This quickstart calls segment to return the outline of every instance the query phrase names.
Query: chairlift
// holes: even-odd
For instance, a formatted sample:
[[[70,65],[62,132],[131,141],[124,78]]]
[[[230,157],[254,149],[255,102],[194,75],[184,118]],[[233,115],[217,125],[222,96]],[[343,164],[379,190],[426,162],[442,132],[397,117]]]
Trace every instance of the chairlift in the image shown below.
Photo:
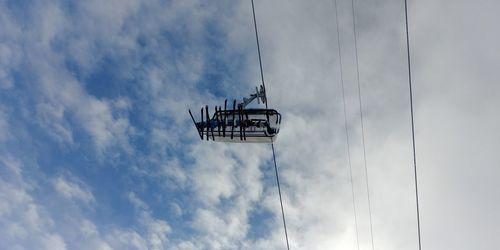
[[[232,109],[228,109],[227,98],[224,102],[224,109],[220,106],[214,108],[214,115],[210,118],[208,105],[201,108],[200,113],[201,121],[197,122],[189,109],[189,113],[196,127],[201,140],[212,140],[218,142],[251,143],[273,143],[279,131],[281,120],[281,114],[274,109],[262,108],[251,108],[247,109],[246,106],[256,99],[260,105],[260,101],[265,105],[267,101],[264,88],[261,84],[260,88],[256,88],[256,93],[250,95],[249,98],[243,98],[243,102],[237,104],[235,99],[233,102]]]

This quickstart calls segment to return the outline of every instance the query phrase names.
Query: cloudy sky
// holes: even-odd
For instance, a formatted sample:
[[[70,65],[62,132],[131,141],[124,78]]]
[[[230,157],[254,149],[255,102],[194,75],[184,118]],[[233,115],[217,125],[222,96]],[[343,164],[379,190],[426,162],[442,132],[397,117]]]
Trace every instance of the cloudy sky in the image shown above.
[[[260,80],[250,1],[156,0],[65,1],[61,0],[0,0],[0,229],[0,249],[286,249],[270,146],[200,142],[186,110],[222,104],[225,98],[240,98],[251,92]],[[283,113],[282,129],[275,143],[291,249],[357,249],[352,190],[354,194],[360,249],[372,249],[370,234],[366,179],[369,179],[374,248],[386,250],[417,249],[417,239],[403,5],[402,0],[354,1],[367,167],[364,171],[351,1],[338,0],[339,38],[333,0],[255,0],[269,105]],[[499,2],[492,0],[422,0],[409,2],[416,136],[423,250],[444,250],[497,249],[500,230],[500,181],[500,131],[500,101]],[[340,44],[353,179],[350,184],[338,48]]]

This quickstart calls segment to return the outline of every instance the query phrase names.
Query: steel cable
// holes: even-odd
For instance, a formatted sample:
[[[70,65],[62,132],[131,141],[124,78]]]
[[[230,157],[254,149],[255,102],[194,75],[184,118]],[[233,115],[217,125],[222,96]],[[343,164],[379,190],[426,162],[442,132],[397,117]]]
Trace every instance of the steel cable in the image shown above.
[[[287,247],[288,250],[290,250],[288,235],[285,216],[282,198],[280,183],[277,165],[276,160],[274,145],[274,143],[271,144],[274,166],[276,179],[279,196],[281,211],[284,230]],[[251,0],[252,7],[252,11],[254,24],[257,47],[259,62],[260,70],[262,85],[264,89],[265,96],[266,102],[265,101],[266,110],[268,107],[268,100],[267,95],[264,78],[263,71],[262,61],[261,56],[259,40],[258,31],[255,12],[254,2],[255,1]]]
[[[356,240],[357,249],[360,250],[359,239],[359,234],[357,217],[354,188],[353,179],[351,159],[350,148],[350,143],[348,130],[347,117],[346,102],[344,85],[343,76],[343,64],[341,52],[341,47],[339,25],[337,0],[334,0],[335,14],[336,27],[337,37],[337,45],[339,57],[339,70],[341,86],[343,103],[344,121],[346,138],[349,172],[352,198],[353,210],[353,214],[355,226]]]
[[[410,109],[411,123],[412,145],[413,156],[414,178],[415,191],[416,207],[417,227],[418,239],[418,249],[421,250],[421,237],[420,214],[419,205],[418,184],[417,165],[416,154],[415,131],[414,120],[413,97],[412,83],[411,66],[410,48],[409,33],[408,8],[407,0],[404,0],[405,27],[406,35],[407,58],[408,72],[409,93]]]
[[[362,99],[360,82],[359,63],[358,55],[357,36],[355,16],[354,0],[351,0],[352,19],[353,25],[354,46],[355,50],[356,77],[357,86],[358,92],[359,110],[360,114],[360,120],[362,140],[363,155],[363,159],[365,174],[365,179],[367,196],[369,217],[370,233],[371,240],[372,250],[374,250],[374,242],[372,220],[372,213],[370,193],[369,177],[368,172],[366,156],[365,135],[364,119],[363,114]]]

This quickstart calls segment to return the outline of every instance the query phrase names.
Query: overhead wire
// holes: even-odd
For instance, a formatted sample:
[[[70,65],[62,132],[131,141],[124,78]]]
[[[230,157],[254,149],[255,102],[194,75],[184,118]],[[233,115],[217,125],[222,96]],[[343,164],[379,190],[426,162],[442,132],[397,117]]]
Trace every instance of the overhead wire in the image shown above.
[[[352,201],[353,209],[353,213],[355,228],[355,234],[357,249],[360,250],[359,239],[359,235],[357,213],[356,208],[354,188],[353,179],[352,167],[350,149],[350,143],[348,130],[347,117],[346,103],[344,83],[343,76],[343,66],[341,50],[341,46],[339,26],[338,9],[337,0],[334,0],[336,26],[337,38],[337,45],[339,57],[339,64],[340,70],[339,70],[341,86],[343,103],[344,121],[346,138],[347,150],[348,161],[349,173],[351,187]]]
[[[356,20],[355,15],[354,0],[351,0],[352,19],[353,25],[354,46],[355,52],[356,75],[356,79],[358,92],[358,97],[360,117],[361,133],[363,153],[363,159],[365,174],[365,179],[367,196],[369,217],[370,233],[372,250],[374,250],[374,239],[373,232],[372,213],[370,193],[369,177],[368,172],[366,156],[365,135],[365,130],[364,123],[362,99],[360,81],[359,61],[358,56],[357,34],[356,25]]]
[[[285,236],[286,241],[287,249],[290,250],[290,248],[286,223],[285,215],[282,198],[279,176],[276,160],[276,156],[275,152],[274,143],[271,143],[272,152],[275,172],[276,179],[278,192],[279,196],[281,210],[283,225]],[[254,24],[257,47],[259,62],[260,70],[262,85],[264,90],[265,96],[266,101],[265,102],[266,110],[268,107],[268,101],[265,84],[263,70],[261,54],[259,40],[257,24],[255,12],[254,0],[251,0],[252,7],[252,11]]]
[[[413,157],[414,179],[415,190],[416,208],[417,227],[418,241],[418,249],[421,250],[421,234],[420,217],[419,202],[418,185],[417,164],[416,153],[415,130],[414,119],[413,96],[412,80],[411,67],[411,60],[410,47],[409,32],[408,7],[407,0],[404,0],[405,27],[406,35],[407,62],[408,70],[409,95],[410,107],[411,125],[412,145]]]
[[[260,71],[261,75],[261,80],[265,95],[266,95],[266,90],[263,72],[262,60],[261,56],[259,38],[255,12],[254,1],[255,0],[251,0],[252,6],[252,10],[254,25],[256,39],[258,56],[259,62]],[[267,99],[267,95],[265,103],[266,109],[268,108]]]
[[[280,202],[282,217],[283,224],[284,228],[285,237],[286,239],[287,249],[290,250],[290,249],[287,230],[285,216],[282,199],[279,177],[276,160],[274,145],[274,143],[271,144],[273,158],[275,173],[277,184]]]

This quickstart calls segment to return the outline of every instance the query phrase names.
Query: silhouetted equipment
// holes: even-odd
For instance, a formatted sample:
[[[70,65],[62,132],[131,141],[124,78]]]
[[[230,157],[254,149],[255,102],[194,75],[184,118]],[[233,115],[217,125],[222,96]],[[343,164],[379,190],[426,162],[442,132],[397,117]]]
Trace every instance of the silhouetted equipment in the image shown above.
[[[226,142],[251,143],[270,143],[274,142],[279,131],[281,120],[281,115],[275,109],[259,108],[253,108],[247,109],[246,106],[256,99],[260,103],[266,104],[266,99],[265,90],[261,84],[260,88],[256,88],[256,93],[252,94],[247,98],[243,98],[243,102],[236,105],[236,100],[233,101],[233,108],[227,111],[227,100],[224,101],[224,109],[220,106],[214,108],[215,112],[211,118],[208,109],[208,105],[201,109],[201,121],[197,122],[189,109],[189,113],[197,129],[200,139],[210,140],[210,137],[213,141]],[[204,111],[206,116],[206,120],[204,120]]]

